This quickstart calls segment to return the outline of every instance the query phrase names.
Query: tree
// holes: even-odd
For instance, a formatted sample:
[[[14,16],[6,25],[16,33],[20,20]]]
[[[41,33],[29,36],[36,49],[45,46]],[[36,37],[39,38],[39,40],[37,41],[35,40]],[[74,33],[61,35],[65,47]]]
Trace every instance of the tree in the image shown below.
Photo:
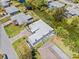
[[[75,3],[79,3],[79,0],[71,0]]]
[[[63,38],[67,38],[69,35],[68,31],[62,27],[57,27],[56,32],[57,35]]]
[[[34,0],[32,3],[36,8],[41,9],[42,5],[46,4],[44,2],[46,1],[42,0]]]
[[[60,8],[55,8],[53,12],[52,11],[52,16],[54,16],[55,20],[60,21],[62,20],[64,12],[65,12],[64,7]]]
[[[79,17],[77,16],[75,16],[71,19],[73,20],[71,24],[72,27],[77,27],[77,26],[79,23]]]
[[[36,49],[33,48],[31,52],[32,54],[32,59],[36,59],[36,51],[37,53]]]

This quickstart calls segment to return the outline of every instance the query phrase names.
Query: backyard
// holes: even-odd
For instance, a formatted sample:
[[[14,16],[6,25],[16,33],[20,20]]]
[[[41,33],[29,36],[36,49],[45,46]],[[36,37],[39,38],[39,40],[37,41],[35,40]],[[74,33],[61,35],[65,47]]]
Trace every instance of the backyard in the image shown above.
[[[9,37],[10,38],[15,36],[21,32],[24,28],[24,26],[22,25],[18,26],[20,25],[15,25],[11,23],[11,24],[8,25],[4,27],[5,30]]]
[[[16,52],[20,59],[31,59],[32,58],[31,53],[31,51],[29,47],[28,46],[28,45],[25,40],[27,39],[27,37],[23,37],[17,40],[17,41],[13,43],[13,46]]]

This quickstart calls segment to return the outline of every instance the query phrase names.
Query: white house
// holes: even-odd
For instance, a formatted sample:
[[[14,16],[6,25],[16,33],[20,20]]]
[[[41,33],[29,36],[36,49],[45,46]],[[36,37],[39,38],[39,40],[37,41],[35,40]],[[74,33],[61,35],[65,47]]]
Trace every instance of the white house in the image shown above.
[[[2,7],[7,7],[11,4],[10,3],[9,1],[11,0],[1,0],[0,3]]]
[[[66,8],[68,14],[72,15],[73,16],[79,16],[79,4],[76,4],[76,5],[68,7],[69,8]]]
[[[48,2],[48,7],[51,8],[60,8],[66,5],[65,4],[61,3],[58,1],[52,1]]]
[[[31,46],[34,46],[38,43],[44,40],[45,38],[50,36],[53,35],[53,30],[55,29],[52,28],[47,24],[41,20],[39,20],[29,25],[29,27],[31,31],[33,34],[32,35],[28,37],[28,41]]]
[[[0,2],[1,6],[4,7],[8,7],[9,6],[9,2],[2,2],[4,1]]]
[[[7,2],[11,0],[2,0],[0,1],[4,1]]]
[[[7,13],[12,15],[20,11],[19,10],[17,7],[13,6],[8,6],[10,7],[6,7],[5,10]]]
[[[24,23],[28,23],[32,21],[32,16],[28,15],[23,14],[25,13],[20,13],[18,14],[17,14],[11,17],[11,20],[15,21],[20,25]]]

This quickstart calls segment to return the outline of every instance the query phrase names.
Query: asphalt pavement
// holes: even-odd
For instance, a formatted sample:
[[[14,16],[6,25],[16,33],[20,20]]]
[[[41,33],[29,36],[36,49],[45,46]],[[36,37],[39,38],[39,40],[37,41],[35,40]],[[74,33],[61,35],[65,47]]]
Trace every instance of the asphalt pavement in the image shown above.
[[[2,53],[7,54],[8,58],[9,59],[19,59],[14,49],[13,48],[9,38],[8,37],[2,25],[0,25],[0,48],[1,52],[4,52]]]

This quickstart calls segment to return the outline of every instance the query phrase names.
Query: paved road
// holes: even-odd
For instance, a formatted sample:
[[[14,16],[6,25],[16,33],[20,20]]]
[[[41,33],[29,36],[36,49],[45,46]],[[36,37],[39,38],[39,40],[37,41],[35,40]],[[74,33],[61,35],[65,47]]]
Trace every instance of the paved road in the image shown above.
[[[11,44],[9,39],[3,27],[3,26],[0,25],[0,48],[3,53],[7,54],[8,58],[9,59],[19,59]]]

